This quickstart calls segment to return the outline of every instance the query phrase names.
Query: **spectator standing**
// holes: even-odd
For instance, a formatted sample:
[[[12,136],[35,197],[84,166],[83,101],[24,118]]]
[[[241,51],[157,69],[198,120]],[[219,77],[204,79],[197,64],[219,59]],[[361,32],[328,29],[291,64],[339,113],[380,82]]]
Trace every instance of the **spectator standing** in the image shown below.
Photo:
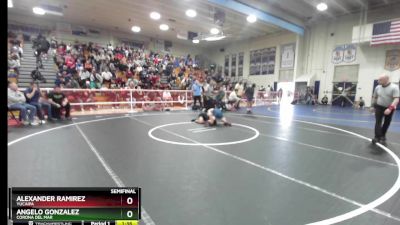
[[[192,87],[194,103],[193,104],[193,109],[196,109],[196,104],[198,100],[200,105],[200,110],[203,107],[201,99],[202,92],[202,88],[198,80],[195,79],[193,84]]]
[[[245,95],[246,95],[247,103],[247,113],[250,114],[252,113],[252,108],[254,96],[254,94],[256,86],[253,82],[252,86],[246,88]]]
[[[204,86],[203,87],[203,97],[204,107],[208,109],[213,107],[213,102],[214,100],[212,95],[213,89],[213,88],[210,83],[211,83],[211,78],[207,78],[207,80]]]
[[[278,104],[280,104],[282,99],[283,94],[283,90],[281,87],[278,91]]]

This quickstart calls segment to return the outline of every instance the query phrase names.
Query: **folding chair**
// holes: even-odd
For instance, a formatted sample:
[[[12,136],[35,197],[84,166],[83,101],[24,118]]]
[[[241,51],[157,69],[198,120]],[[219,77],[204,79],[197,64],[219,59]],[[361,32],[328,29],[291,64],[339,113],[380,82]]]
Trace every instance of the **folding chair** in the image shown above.
[[[16,111],[20,111],[16,109],[12,109],[8,108],[8,112],[10,116],[12,121],[14,121],[16,126],[18,126],[22,125],[22,122],[18,119],[16,117],[14,113]]]

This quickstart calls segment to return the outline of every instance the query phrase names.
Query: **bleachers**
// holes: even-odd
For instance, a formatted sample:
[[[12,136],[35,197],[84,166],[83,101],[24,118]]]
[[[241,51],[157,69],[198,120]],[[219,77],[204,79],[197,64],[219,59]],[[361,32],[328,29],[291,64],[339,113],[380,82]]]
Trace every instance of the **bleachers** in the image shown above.
[[[24,59],[21,63],[21,72],[19,82],[19,86],[22,87],[28,87],[30,82],[32,81],[31,75],[31,71],[35,69],[36,67],[36,59],[34,55],[34,51],[32,48],[32,44],[30,43],[26,43],[24,47]],[[44,68],[45,69],[40,69],[41,74],[46,78],[47,82],[48,83],[41,83],[41,87],[53,87],[56,77],[57,70],[53,60],[49,54],[47,61],[43,59],[42,61]]]

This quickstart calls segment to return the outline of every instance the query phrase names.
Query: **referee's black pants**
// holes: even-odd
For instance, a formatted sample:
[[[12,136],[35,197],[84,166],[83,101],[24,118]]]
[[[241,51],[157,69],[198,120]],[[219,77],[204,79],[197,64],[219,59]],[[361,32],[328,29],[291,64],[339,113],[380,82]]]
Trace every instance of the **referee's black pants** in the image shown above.
[[[193,106],[195,106],[197,102],[198,101],[199,101],[200,107],[201,109],[203,107],[201,99],[201,96],[193,96],[194,102]]]
[[[382,106],[375,104],[375,116],[376,120],[375,129],[375,138],[380,138],[378,139],[384,138],[386,137],[386,133],[388,129],[392,119],[393,113],[394,115],[394,109],[389,115],[385,115],[384,112],[387,108],[387,107]],[[383,126],[382,124],[383,118],[384,119]]]

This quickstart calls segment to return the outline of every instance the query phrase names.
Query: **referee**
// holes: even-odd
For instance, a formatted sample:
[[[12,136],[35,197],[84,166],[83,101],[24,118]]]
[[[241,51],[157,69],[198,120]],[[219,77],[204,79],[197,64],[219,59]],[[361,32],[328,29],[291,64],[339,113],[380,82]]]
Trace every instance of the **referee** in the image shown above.
[[[373,144],[378,142],[386,146],[386,133],[388,129],[393,115],[399,101],[399,88],[397,85],[390,83],[388,75],[384,74],[379,77],[378,81],[379,85],[375,88],[373,96],[372,105],[374,105],[376,122],[375,127],[375,138],[371,140]],[[384,117],[383,126],[382,121]]]

